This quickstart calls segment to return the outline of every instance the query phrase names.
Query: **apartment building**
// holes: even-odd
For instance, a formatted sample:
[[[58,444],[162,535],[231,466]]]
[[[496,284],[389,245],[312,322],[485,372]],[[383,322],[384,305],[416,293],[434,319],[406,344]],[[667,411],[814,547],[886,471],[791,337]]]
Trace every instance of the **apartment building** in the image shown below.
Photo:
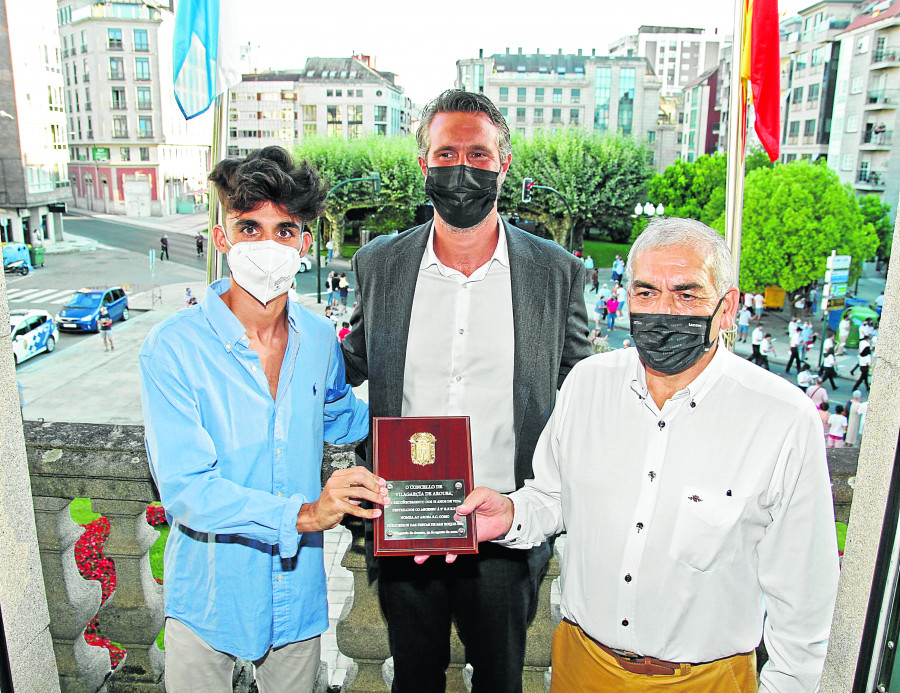
[[[828,148],[829,165],[837,171],[842,182],[851,184],[858,195],[875,194],[891,205],[891,220],[896,220],[898,194],[900,190],[900,147],[895,137],[900,128],[900,0],[878,3],[856,17],[837,38],[841,57],[838,69],[831,135]]]
[[[811,5],[781,23],[782,87],[782,135],[781,158],[784,163],[802,158],[813,160],[828,158],[829,143],[832,132],[832,117],[839,64],[847,58],[841,51],[841,42],[836,39],[847,27],[860,5],[852,0],[825,0]]]
[[[639,27],[637,34],[621,37],[609,45],[609,56],[645,57],[661,81],[661,94],[670,97],[676,95],[686,86],[702,74],[718,65],[720,49],[731,42],[731,37],[721,35],[717,32],[710,33],[700,28],[643,25]]]
[[[681,147],[681,159],[691,163],[700,156],[716,153],[718,149],[720,130],[720,120],[717,100],[719,80],[719,66],[717,65],[690,82],[683,89],[683,133]]]
[[[145,216],[191,212],[206,190],[212,132],[211,113],[185,122],[174,100],[172,57],[174,13],[162,3],[145,0],[129,2],[102,2],[98,0],[57,0],[70,154],[69,173],[76,207],[106,213]]]
[[[68,156],[61,66],[54,0],[36,0],[26,3],[15,0],[0,0],[0,73],[3,77],[0,81],[0,241],[49,245],[63,238],[62,212],[71,200],[67,168]]]
[[[495,103],[506,118],[513,132],[529,137],[539,130],[554,132],[562,128],[574,127],[590,132],[617,131],[646,141],[654,155],[659,118],[659,98],[660,82],[645,58],[597,56],[594,50],[590,56],[579,50],[577,54],[549,53],[523,53],[521,48],[514,54],[508,48],[505,53],[486,56],[480,50],[478,58],[458,60],[455,87],[485,94]]]
[[[350,139],[367,135],[402,136],[412,134],[413,106],[393,72],[377,70],[372,56],[357,55],[349,58],[309,58],[302,70],[285,70],[243,75],[242,82],[231,89],[229,103],[229,126],[227,152],[231,156],[243,156],[253,149],[270,145],[279,145],[290,149],[306,137],[325,136],[338,136]]]

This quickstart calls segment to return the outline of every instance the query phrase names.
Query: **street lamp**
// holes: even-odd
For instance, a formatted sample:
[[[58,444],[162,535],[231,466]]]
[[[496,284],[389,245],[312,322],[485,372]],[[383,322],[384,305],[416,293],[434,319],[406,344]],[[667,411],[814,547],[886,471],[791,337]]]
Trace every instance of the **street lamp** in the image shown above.
[[[647,201],[643,206],[639,203],[635,206],[634,211],[635,215],[638,216],[645,215],[651,217],[658,215],[660,216],[664,214],[664,207],[661,203],[654,208],[651,202]]]

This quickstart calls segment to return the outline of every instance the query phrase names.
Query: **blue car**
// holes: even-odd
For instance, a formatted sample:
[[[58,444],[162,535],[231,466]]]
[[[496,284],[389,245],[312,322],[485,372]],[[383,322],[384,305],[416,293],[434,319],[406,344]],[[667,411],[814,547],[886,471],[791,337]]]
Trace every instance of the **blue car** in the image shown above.
[[[16,365],[44,351],[51,353],[55,348],[59,335],[54,319],[47,311],[39,310],[10,311],[10,324],[14,361]]]
[[[129,319],[129,314],[127,297],[122,287],[114,287],[105,289],[82,289],[76,292],[59,313],[57,317],[57,323],[60,329],[68,331],[99,331],[98,321],[101,306],[106,306],[109,315],[113,321]]]

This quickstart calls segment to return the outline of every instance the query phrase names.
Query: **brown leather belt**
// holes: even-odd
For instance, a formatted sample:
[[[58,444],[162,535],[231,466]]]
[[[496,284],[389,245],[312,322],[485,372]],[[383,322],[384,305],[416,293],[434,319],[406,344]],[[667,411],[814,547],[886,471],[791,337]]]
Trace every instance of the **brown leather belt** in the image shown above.
[[[642,656],[634,653],[607,647],[583,631],[578,624],[564,617],[565,622],[579,629],[582,633],[602,650],[615,659],[620,666],[625,670],[633,673],[651,676],[658,675],[667,676],[680,675],[689,675],[692,665],[688,663],[680,663],[670,662],[651,657]]]

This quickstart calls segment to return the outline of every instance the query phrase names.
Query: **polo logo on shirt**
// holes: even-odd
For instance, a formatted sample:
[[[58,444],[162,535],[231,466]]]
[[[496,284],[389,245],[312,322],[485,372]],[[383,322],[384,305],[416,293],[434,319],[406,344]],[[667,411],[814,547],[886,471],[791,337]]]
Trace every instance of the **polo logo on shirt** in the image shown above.
[[[693,494],[695,495],[688,496],[688,500],[690,500],[696,503],[698,502],[702,502],[702,499],[697,494]]]

